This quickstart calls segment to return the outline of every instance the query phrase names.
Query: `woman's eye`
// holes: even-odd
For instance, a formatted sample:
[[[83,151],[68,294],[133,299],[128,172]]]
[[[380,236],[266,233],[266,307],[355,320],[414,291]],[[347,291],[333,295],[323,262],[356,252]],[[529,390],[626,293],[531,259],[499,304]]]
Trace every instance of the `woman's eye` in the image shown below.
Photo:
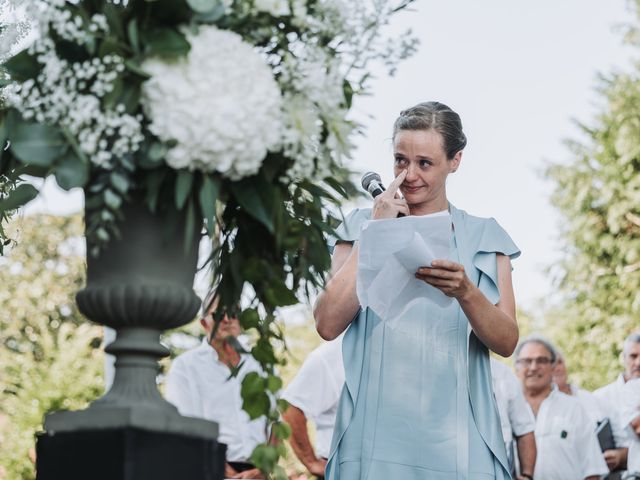
[[[402,158],[396,158],[395,161],[397,166],[402,166],[406,165],[406,159]]]
[[[429,161],[425,160],[421,160],[420,162],[420,166],[421,168],[425,168],[431,165],[431,163]]]

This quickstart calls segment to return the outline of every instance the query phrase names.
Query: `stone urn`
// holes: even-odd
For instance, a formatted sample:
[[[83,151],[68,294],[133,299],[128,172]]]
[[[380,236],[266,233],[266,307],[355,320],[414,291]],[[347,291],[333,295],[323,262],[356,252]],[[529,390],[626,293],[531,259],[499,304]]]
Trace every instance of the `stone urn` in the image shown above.
[[[216,423],[198,419],[182,417],[175,408],[160,395],[156,383],[159,367],[158,360],[170,353],[158,340],[162,331],[184,325],[194,319],[201,303],[192,288],[197,266],[200,226],[194,227],[191,244],[185,246],[185,216],[174,208],[153,214],[141,199],[135,199],[121,209],[125,219],[119,224],[120,236],[111,240],[95,257],[87,253],[87,286],[77,294],[76,299],[80,311],[93,322],[113,328],[117,333],[116,339],[104,349],[116,357],[114,381],[109,391],[83,411],[65,411],[49,414],[45,420],[45,431],[61,432],[94,429],[131,427],[152,431],[191,435],[213,439],[218,435]],[[92,244],[87,244],[87,252],[91,252]]]

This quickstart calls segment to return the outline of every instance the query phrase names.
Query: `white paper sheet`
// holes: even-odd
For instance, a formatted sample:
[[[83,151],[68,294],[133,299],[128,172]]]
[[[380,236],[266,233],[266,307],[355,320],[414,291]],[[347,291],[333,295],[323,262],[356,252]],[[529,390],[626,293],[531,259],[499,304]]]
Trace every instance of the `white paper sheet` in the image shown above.
[[[396,219],[372,220],[365,223],[360,234],[359,251],[359,266],[357,278],[357,295],[363,308],[369,307],[393,328],[409,308],[417,301],[427,301],[440,308],[448,306],[453,301],[439,290],[414,277],[418,267],[429,266],[434,259],[448,259],[450,251],[451,218],[448,212],[440,212],[432,215],[400,217]]]

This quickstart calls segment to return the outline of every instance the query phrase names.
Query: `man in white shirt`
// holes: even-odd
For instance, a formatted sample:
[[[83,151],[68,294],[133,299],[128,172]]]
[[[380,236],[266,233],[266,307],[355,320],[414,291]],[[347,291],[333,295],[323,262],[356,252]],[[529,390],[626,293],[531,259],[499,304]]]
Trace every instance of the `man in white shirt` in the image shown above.
[[[628,472],[636,474],[640,477],[640,379],[633,379],[626,382],[622,390],[623,395],[622,402],[622,418],[629,437],[628,462]]]
[[[549,342],[539,337],[530,337],[519,344],[515,352],[517,374],[522,383],[525,397],[536,418],[535,434],[537,446],[537,456],[535,468],[536,478],[547,480],[598,480],[600,476],[608,473],[590,418],[576,399],[561,392],[553,385],[552,378],[556,357],[554,348]]]
[[[283,415],[284,420],[291,426],[292,431],[290,443],[297,457],[314,476],[323,478],[331,443],[339,399],[345,380],[342,352],[342,335],[335,340],[325,343],[310,353],[296,376],[287,387],[282,396],[290,405]],[[314,422],[316,429],[316,445],[315,452],[311,444],[307,428],[307,418]]]
[[[491,357],[491,367],[493,388],[500,418],[503,437],[511,466],[514,467],[516,463],[514,448],[514,437],[517,451],[518,479],[529,479],[533,478],[536,455],[536,446],[534,434],[535,426],[535,418],[529,405],[523,395],[521,386],[517,378],[505,364]]]
[[[568,373],[564,356],[560,350],[556,348],[556,363],[553,375],[553,381],[557,386],[560,391],[568,395],[573,396],[579,401],[592,420],[594,429],[597,427],[598,423],[604,420],[606,416],[600,407],[600,405],[595,395],[588,391],[569,383],[568,378]]]
[[[640,333],[633,333],[626,338],[623,347],[623,358],[624,370],[615,381],[595,391],[594,394],[598,400],[605,415],[610,419],[615,443],[618,448],[604,451],[605,459],[611,471],[618,470],[625,470],[627,466],[628,449],[630,438],[625,430],[621,415],[622,409],[622,390],[626,382],[632,379],[640,378]]]
[[[218,441],[227,445],[225,472],[225,478],[238,478],[249,479],[262,478],[261,473],[248,462],[254,448],[267,440],[266,422],[263,417],[252,421],[242,408],[241,387],[242,381],[249,372],[263,373],[258,363],[250,354],[241,354],[236,350],[237,338],[241,333],[239,319],[224,314],[216,329],[213,314],[217,306],[217,300],[215,291],[208,295],[203,304],[204,313],[200,321],[206,333],[206,337],[200,346],[184,353],[174,360],[166,381],[166,398],[177,407],[180,413],[185,416],[201,418],[217,422],[219,426],[219,434]],[[232,369],[239,368],[238,374],[232,377]]]

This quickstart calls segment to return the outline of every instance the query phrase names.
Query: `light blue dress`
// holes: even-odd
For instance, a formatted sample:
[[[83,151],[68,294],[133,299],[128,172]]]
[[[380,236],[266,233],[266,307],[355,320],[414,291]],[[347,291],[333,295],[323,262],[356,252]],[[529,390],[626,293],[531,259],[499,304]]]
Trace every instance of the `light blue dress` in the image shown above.
[[[359,311],[345,334],[343,348],[346,381],[341,397],[326,475],[328,480],[454,480],[509,479],[508,464],[492,389],[488,350],[476,337],[458,303],[454,301],[446,308],[432,307],[426,304],[415,304],[393,329],[369,309]],[[473,217],[450,205],[453,224],[450,259],[462,263],[468,276],[494,305],[498,300],[496,252],[516,258],[520,252],[511,239],[495,220]],[[339,238],[352,242],[357,240],[363,223],[370,218],[370,209],[353,211],[338,230]]]

